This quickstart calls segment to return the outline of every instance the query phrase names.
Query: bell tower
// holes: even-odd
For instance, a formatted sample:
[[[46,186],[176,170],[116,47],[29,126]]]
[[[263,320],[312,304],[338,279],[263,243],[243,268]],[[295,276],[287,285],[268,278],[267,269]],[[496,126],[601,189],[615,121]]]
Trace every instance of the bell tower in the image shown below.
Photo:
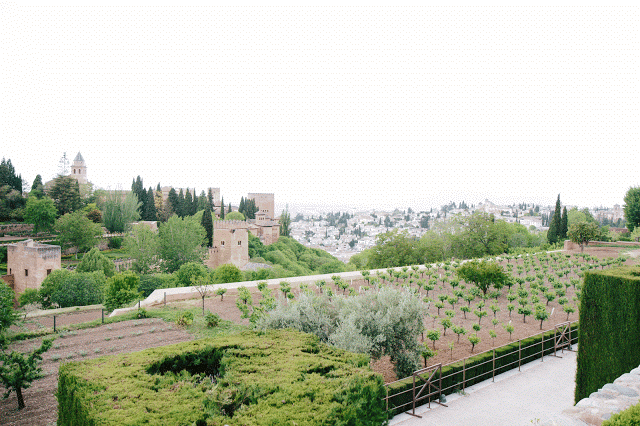
[[[80,184],[88,184],[87,175],[87,169],[86,164],[80,152],[79,151],[75,158],[71,167],[71,171],[70,176],[74,177]]]

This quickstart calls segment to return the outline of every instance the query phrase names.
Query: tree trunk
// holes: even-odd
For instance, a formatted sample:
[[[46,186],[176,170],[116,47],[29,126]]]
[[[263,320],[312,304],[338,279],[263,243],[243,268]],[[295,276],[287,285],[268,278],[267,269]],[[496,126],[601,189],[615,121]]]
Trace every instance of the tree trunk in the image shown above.
[[[24,408],[25,406],[21,387],[17,386],[19,387],[16,387],[16,393],[18,401],[18,409],[20,410]]]

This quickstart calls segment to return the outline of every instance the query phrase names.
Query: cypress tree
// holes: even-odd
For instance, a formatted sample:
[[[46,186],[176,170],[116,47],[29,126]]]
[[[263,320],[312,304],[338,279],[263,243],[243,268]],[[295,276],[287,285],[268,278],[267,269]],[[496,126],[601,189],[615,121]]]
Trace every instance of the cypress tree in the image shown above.
[[[196,214],[198,210],[199,198],[196,193],[196,191],[194,187],[193,195],[193,199],[191,207],[191,215],[192,215]]]
[[[187,188],[184,199],[184,216],[189,216],[193,213],[191,213],[193,202],[192,196],[189,189]]]
[[[551,245],[557,243],[560,235],[561,229],[561,209],[560,196],[559,194],[556,203],[554,215],[551,219],[547,235],[548,241]]]
[[[208,191],[208,200],[209,206],[212,211],[215,211],[215,207],[213,197],[213,193],[211,188],[209,188]]]
[[[563,240],[567,239],[568,225],[568,215],[566,206],[565,206],[562,213],[560,230],[559,239]]]
[[[245,213],[245,202],[244,197],[241,197],[241,200],[239,205],[238,212],[242,213],[245,217],[246,218],[248,219],[247,215]]]
[[[185,207],[184,209],[185,203],[185,197],[184,193],[182,189],[180,189],[180,191],[178,195],[178,205],[179,203],[178,210],[176,210],[176,212],[180,218],[185,217]]]
[[[207,203],[208,203],[206,194],[205,193],[203,189],[198,197],[196,211],[205,210],[208,208]]]
[[[180,205],[179,198],[174,188],[171,188],[168,195],[168,201],[174,213],[179,215],[179,207]]]
[[[225,210],[224,199],[222,196],[221,201],[220,218],[223,219],[225,218]]]
[[[143,215],[143,219],[149,221],[157,221],[157,213],[155,205],[155,194],[150,186],[146,195],[147,202],[145,206],[145,214]]]
[[[202,216],[201,223],[204,228],[206,232],[207,243],[207,247],[212,247],[213,243],[213,228],[212,217],[210,209],[205,208],[204,212]]]

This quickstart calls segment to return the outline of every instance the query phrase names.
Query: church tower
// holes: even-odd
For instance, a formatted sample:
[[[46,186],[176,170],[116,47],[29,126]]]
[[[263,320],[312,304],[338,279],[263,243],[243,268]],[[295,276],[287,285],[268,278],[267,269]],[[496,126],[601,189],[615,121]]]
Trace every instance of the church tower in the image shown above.
[[[87,175],[87,168],[84,159],[79,151],[72,164],[70,176],[74,177],[80,184],[88,184]]]

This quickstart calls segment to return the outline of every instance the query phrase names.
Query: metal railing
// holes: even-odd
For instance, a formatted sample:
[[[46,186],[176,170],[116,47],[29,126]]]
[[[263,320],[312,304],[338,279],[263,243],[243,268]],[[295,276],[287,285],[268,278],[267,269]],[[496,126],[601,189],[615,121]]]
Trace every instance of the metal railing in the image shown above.
[[[439,364],[416,371],[409,377],[385,384],[386,392],[385,402],[387,411],[394,410],[411,405],[413,410],[407,414],[415,415],[415,407],[423,404],[417,404],[427,397],[431,403],[431,397],[449,394],[458,391],[464,392],[469,382],[475,383],[490,378],[495,381],[496,372],[502,373],[516,368],[520,371],[522,365],[539,358],[544,362],[544,355],[558,357],[557,352],[567,350],[572,351],[571,346],[577,343],[578,335],[578,328],[570,329],[577,321],[558,324],[552,329],[518,340],[517,359],[505,364],[500,364],[496,369],[496,362],[506,357],[514,356],[515,350],[496,356],[496,352],[503,348],[514,344],[514,342],[458,360],[443,366]],[[406,382],[412,379],[413,385],[405,390],[389,395],[389,387],[400,382]],[[389,407],[389,401],[410,392],[412,396],[410,401]],[[442,376],[442,369],[462,362],[462,370],[456,369]],[[470,360],[481,357],[491,353],[487,360],[467,366]],[[491,369],[477,374],[471,374],[476,370],[490,363],[492,364]],[[521,355],[529,349],[540,344],[540,350],[525,356]],[[542,336],[540,340],[536,340],[532,343],[522,346],[522,341]],[[453,377],[454,379],[451,384],[443,388],[441,383]],[[433,373],[426,379],[420,375],[432,369]],[[432,385],[436,380],[440,385],[432,390]],[[429,391],[426,395],[421,392],[427,386]],[[455,380],[455,376],[462,374],[461,380]],[[544,335],[554,331],[553,335],[546,336]],[[440,372],[436,378],[436,371]]]

